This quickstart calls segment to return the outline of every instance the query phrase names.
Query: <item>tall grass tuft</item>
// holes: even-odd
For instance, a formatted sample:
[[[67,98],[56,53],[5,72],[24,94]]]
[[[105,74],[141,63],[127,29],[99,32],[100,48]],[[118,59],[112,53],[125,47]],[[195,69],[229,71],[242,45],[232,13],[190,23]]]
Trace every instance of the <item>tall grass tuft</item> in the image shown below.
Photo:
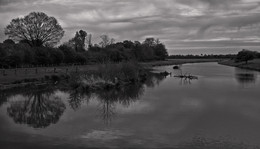
[[[141,69],[141,67],[138,63],[134,62],[121,62],[123,63],[113,64],[108,64],[100,65],[97,70],[97,75],[101,78],[107,81],[112,81],[114,82],[116,80],[126,82],[134,82],[138,80],[139,78],[139,73]]]
[[[72,81],[71,86],[78,87],[82,87],[92,89],[98,89],[109,88],[115,86],[120,85],[137,82],[140,80],[140,73],[142,69],[140,65],[134,62],[121,62],[123,63],[113,64],[105,64],[97,66],[96,70],[90,71],[92,72],[87,72],[83,74],[78,74],[74,75],[71,79]]]

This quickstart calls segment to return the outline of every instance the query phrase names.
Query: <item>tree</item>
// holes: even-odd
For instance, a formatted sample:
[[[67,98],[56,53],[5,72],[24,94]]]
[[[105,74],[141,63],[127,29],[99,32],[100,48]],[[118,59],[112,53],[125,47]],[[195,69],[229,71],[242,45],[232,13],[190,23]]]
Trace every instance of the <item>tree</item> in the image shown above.
[[[74,63],[75,62],[76,54],[77,54],[75,50],[68,46],[64,44],[60,46],[59,45],[59,49],[63,52],[64,56],[64,62],[67,63]]]
[[[60,49],[56,48],[55,49],[51,49],[49,50],[52,63],[55,64],[61,64],[63,62],[64,58],[64,54]]]
[[[2,42],[5,44],[10,44],[14,45],[16,43],[11,39],[7,39]]]
[[[37,47],[45,45],[53,45],[59,42],[62,37],[63,37],[64,33],[64,32],[62,28],[54,17],[50,17],[45,14],[46,13],[40,12],[31,12],[31,13],[23,18],[19,18],[13,19],[10,23],[5,29],[5,35],[6,35],[11,39],[18,41],[24,40],[25,41],[31,46],[35,46]]]
[[[144,42],[143,43],[143,44],[148,46],[151,47],[155,46],[156,44],[156,42],[154,38],[146,38]],[[157,42],[158,42],[158,41],[157,40]]]
[[[134,43],[132,41],[126,40],[122,42],[124,43],[123,44],[125,48],[133,49],[132,48],[134,47]]]
[[[7,112],[10,117],[13,118],[14,122],[17,123],[22,124],[26,124],[34,128],[44,128],[49,126],[49,125],[57,123],[59,119],[65,110],[66,108],[65,104],[63,103],[61,99],[53,96],[53,92],[51,91],[44,91],[40,90],[42,91],[31,92],[27,94],[20,100],[15,101],[11,101],[10,105],[7,109]]]
[[[115,41],[115,39],[111,38],[107,35],[101,35],[100,37],[102,41],[98,44],[100,44],[102,48],[104,48],[109,45],[114,43]]]
[[[75,36],[72,40],[74,43],[75,49],[77,52],[81,52],[85,51],[85,41],[87,34],[87,32],[82,30],[81,30],[77,32],[76,32]]]
[[[255,53],[252,51],[247,50],[243,49],[242,51],[238,52],[237,56],[236,57],[236,62],[238,62],[245,61],[246,63],[247,64],[249,60],[253,60],[255,57]]]
[[[91,48],[92,46],[92,35],[90,33],[87,37],[88,48]]]
[[[166,49],[164,44],[160,43],[158,44],[154,47],[154,52],[158,59],[163,60],[166,58],[167,58],[168,54],[167,49]]]
[[[35,60],[37,64],[45,65],[47,64],[51,64],[51,59],[50,54],[48,49],[44,47],[38,47],[36,48],[35,49]]]

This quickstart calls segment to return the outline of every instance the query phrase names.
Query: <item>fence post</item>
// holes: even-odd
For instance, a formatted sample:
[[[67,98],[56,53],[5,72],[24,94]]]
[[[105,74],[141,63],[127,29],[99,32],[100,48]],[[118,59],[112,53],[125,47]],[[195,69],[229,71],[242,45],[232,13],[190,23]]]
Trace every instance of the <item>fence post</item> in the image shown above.
[[[37,67],[35,70],[36,75],[38,72]]]

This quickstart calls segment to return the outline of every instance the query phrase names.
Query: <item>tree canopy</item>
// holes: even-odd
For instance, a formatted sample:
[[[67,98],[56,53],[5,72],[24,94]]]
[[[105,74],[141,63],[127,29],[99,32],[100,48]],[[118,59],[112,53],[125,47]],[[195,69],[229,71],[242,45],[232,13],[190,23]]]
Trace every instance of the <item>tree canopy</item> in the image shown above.
[[[54,17],[50,17],[45,14],[46,13],[40,12],[32,12],[23,18],[19,18],[13,19],[10,23],[5,29],[5,35],[6,35],[11,39],[15,40],[16,41],[22,41],[20,40],[26,41],[29,45],[33,47],[34,46],[38,47],[41,46],[52,46],[60,41],[64,34],[64,32],[62,28]]]
[[[64,44],[74,49],[75,51],[80,52],[84,52],[85,50],[85,44],[87,36],[87,32],[83,30],[79,30],[81,31],[77,31],[74,37]]]
[[[254,56],[258,53],[255,52],[243,49],[242,51],[238,52],[237,56],[236,57],[236,61],[239,62],[243,61],[247,63],[249,60],[252,60],[256,57]]]

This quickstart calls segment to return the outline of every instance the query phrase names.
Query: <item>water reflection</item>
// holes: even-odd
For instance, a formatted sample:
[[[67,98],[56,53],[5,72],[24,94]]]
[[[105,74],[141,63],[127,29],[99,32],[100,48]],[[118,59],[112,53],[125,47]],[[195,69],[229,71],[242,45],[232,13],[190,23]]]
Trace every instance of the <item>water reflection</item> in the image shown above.
[[[33,93],[28,93],[23,95],[23,99],[17,99],[10,101],[10,105],[11,106],[7,107],[7,112],[10,117],[13,118],[14,122],[17,123],[22,124],[26,124],[34,128],[44,128],[50,125],[50,124],[54,124],[57,123],[60,117],[63,113],[65,109],[65,105],[60,98],[52,96],[53,94],[53,90],[44,91],[40,90],[42,91],[31,92]]]
[[[244,86],[244,85],[248,85],[253,84],[255,83],[257,79],[257,75],[256,72],[248,70],[246,70],[236,69],[235,73],[235,77],[238,82],[239,83]]]
[[[116,89],[104,91],[100,91],[96,93],[100,102],[99,109],[101,117],[106,124],[110,124],[109,123],[116,114],[115,109],[116,103],[118,103],[124,106],[124,107],[128,107],[132,102],[134,102],[140,98],[140,96],[142,96],[144,92],[144,86],[141,84],[135,84],[131,85],[123,87]]]
[[[91,93],[81,88],[77,88],[77,89],[70,90],[69,93],[70,94],[69,99],[69,104],[71,108],[75,111],[79,109],[81,106],[83,102],[87,102],[88,103],[91,98]]]
[[[229,141],[230,139],[226,137],[223,137],[218,139],[214,139],[202,137],[197,136],[197,137],[192,138],[192,140],[191,141],[187,141],[179,143],[179,145],[177,145],[176,149],[259,149],[259,147],[254,145],[249,145],[245,143],[241,142],[238,143],[238,142]]]
[[[17,93],[15,92],[9,92],[8,94],[2,93],[0,95],[2,103],[7,103],[8,106],[6,110],[9,116],[13,119],[15,123],[22,124],[26,124],[31,127],[36,128],[44,128],[49,126],[49,125],[57,123],[59,119],[64,112],[66,108],[64,101],[67,101],[70,108],[76,111],[81,107],[83,103],[89,103],[89,101],[93,99],[98,101],[98,105],[99,117],[107,124],[111,121],[116,114],[115,108],[117,104],[123,105],[123,107],[128,107],[134,102],[138,100],[143,94],[145,90],[145,86],[148,87],[154,87],[166,78],[162,75],[155,73],[149,73],[145,82],[122,86],[112,89],[93,91],[91,92],[80,86],[76,88],[66,89],[62,91],[69,94],[69,99],[65,100],[58,96],[55,96],[55,91],[49,87],[44,88],[40,89],[34,89],[30,92],[26,91]]]
[[[69,103],[71,108],[76,111],[80,108],[82,103],[84,102],[88,103],[94,97],[99,101],[99,105],[98,109],[100,117],[104,122],[105,124],[109,124],[115,116],[116,115],[116,111],[115,110],[116,104],[118,104],[122,105],[127,108],[128,107],[134,102],[138,100],[143,95],[145,90],[145,86],[148,87],[154,87],[160,83],[161,81],[165,79],[165,76],[155,73],[149,73],[146,79],[143,83],[137,83],[129,85],[121,86],[117,88],[109,89],[105,90],[101,90],[90,92],[80,86],[69,91],[70,93],[69,99]]]
[[[14,124],[13,119],[7,112],[7,108],[17,106],[21,109],[33,109],[33,101],[38,102],[37,99],[29,99],[28,94],[14,93],[11,95],[3,95],[0,97],[7,100],[0,108],[0,119],[1,123],[0,127],[1,141],[6,144],[17,145],[9,148],[19,148],[20,145],[27,146],[32,143],[40,146],[52,148],[75,148],[80,147],[84,148],[97,147],[103,148],[110,147],[154,148],[169,148],[190,149],[198,148],[207,149],[222,148],[226,149],[231,148],[251,148],[239,142],[251,145],[255,144],[259,146],[259,127],[260,123],[259,114],[259,81],[255,77],[256,83],[252,88],[245,90],[239,86],[235,77],[234,68],[219,65],[210,63],[212,64],[200,64],[184,66],[182,69],[192,74],[200,76],[199,80],[191,81],[192,85],[179,86],[179,78],[167,77],[164,81],[164,76],[155,75],[147,78],[145,82],[131,86],[123,86],[114,89],[90,92],[82,88],[74,89],[64,89],[49,93],[43,92],[42,98],[48,98],[47,102],[54,100],[57,95],[66,106],[62,116],[56,124],[52,123],[43,129],[33,129],[31,125],[20,125],[18,124],[33,123],[28,120],[24,120],[16,125]],[[34,110],[30,110],[33,112],[19,112],[27,117],[40,111]],[[160,71],[173,71],[170,65],[169,68],[163,66]],[[32,106],[24,106],[27,101]],[[203,137],[193,139],[193,137],[199,135]],[[103,123],[112,124],[108,126],[104,125]],[[149,90],[148,87],[155,87]],[[55,108],[60,105],[56,104]],[[71,144],[73,147],[67,146]]]
[[[165,75],[164,75],[157,73],[151,73],[146,79],[144,83],[147,87],[151,87],[152,88],[158,85],[166,78]]]

